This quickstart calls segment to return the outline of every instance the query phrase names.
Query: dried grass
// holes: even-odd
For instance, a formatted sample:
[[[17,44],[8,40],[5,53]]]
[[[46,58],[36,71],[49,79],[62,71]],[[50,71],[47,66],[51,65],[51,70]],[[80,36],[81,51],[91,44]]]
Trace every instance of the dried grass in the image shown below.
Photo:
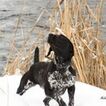
[[[49,21],[50,23],[50,32],[61,33],[65,34],[73,43],[75,51],[75,57],[74,55],[73,62],[75,67],[77,71],[77,74],[78,80],[106,89],[106,55],[104,52],[104,48],[105,44],[100,38],[101,32],[100,27],[102,19],[102,14],[103,0],[100,0],[97,5],[96,8],[91,9],[87,1],[88,0],[64,0],[63,4],[60,5],[58,0],[57,0],[57,4],[54,7],[50,15]],[[9,59],[6,66],[6,72],[10,74],[14,74],[18,68],[22,70],[23,70],[22,73],[28,70],[32,60],[33,51],[36,45],[36,43],[33,43],[32,45],[26,53],[25,46],[26,48],[25,44],[27,44],[25,42],[21,49],[17,50],[16,54],[16,55]],[[13,47],[10,49],[14,50],[15,49],[16,50],[14,43],[13,42]],[[36,25],[35,24],[31,31],[32,32]],[[28,43],[28,39],[24,41]]]
[[[22,16],[18,17],[15,27],[15,30],[12,32],[14,32],[14,36],[10,44],[10,52],[8,56],[8,60],[6,65],[5,68],[5,74],[7,74],[11,75],[16,73],[20,73],[23,74],[27,71],[28,71],[29,68],[33,61],[33,57],[35,48],[41,43],[31,40],[34,39],[31,36],[32,32],[34,32],[36,25],[39,21],[42,15],[44,15],[41,13],[45,10],[43,10],[40,14],[36,21],[35,22],[32,28],[30,30],[29,28],[29,33],[26,34],[28,35],[24,35],[23,30],[23,28],[20,37],[22,37],[23,41],[20,45],[22,46],[19,48],[17,48],[16,41],[16,37],[17,31],[19,26],[21,26],[21,17]],[[39,30],[39,34],[35,36],[39,38],[37,39],[42,39],[45,37],[41,35],[43,35],[42,32],[41,33],[39,29],[38,32]],[[40,58],[42,58],[44,54],[42,52]],[[37,31],[37,28],[36,29]]]
[[[91,9],[87,2],[87,0],[64,0],[64,2],[63,6],[57,6],[58,8],[54,9],[52,16],[51,14],[52,19],[51,23],[54,23],[53,25],[51,24],[51,31],[54,31],[55,33],[59,32],[64,34],[73,42],[75,51],[75,55],[73,59],[74,63],[75,68],[76,67],[78,74],[78,78],[80,81],[88,83],[96,86],[101,87],[106,89],[106,55],[104,52],[104,48],[105,44],[100,38],[101,32],[100,28],[102,19],[102,12],[103,4],[103,0],[100,0],[97,5],[96,8]],[[57,18],[58,16],[58,20]]]

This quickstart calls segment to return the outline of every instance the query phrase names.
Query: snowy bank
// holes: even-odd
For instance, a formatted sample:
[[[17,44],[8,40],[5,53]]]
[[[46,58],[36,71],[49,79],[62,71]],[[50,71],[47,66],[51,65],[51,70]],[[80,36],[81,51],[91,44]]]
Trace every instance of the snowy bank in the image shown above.
[[[12,76],[8,76],[0,77],[0,106],[44,106],[43,101],[43,100],[45,96],[43,89],[38,86],[38,85],[34,87],[33,87],[26,92],[23,96],[17,95],[16,92],[17,88],[18,88],[21,77],[22,76],[14,75]],[[84,83],[78,82],[76,82],[76,86],[75,99],[75,106],[106,106],[106,91],[101,89]],[[63,96],[63,98],[66,102],[67,104],[68,102],[68,96],[66,92]],[[52,104],[49,106],[58,106],[58,104],[53,100],[49,103]]]

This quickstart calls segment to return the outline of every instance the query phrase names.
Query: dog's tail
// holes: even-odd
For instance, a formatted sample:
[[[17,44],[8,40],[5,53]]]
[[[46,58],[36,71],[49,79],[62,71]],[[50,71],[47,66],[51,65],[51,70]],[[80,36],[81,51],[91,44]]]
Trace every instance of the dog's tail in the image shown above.
[[[37,46],[34,53],[34,64],[37,62],[39,62],[39,48]]]

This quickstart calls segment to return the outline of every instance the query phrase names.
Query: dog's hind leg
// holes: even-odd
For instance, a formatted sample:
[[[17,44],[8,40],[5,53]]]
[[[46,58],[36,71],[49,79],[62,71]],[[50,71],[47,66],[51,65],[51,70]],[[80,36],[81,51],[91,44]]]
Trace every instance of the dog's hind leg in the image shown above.
[[[74,85],[69,88],[68,89],[69,101],[69,105],[67,106],[74,106],[74,97],[75,89],[75,85]]]
[[[43,101],[45,105],[45,106],[49,106],[49,101],[52,99],[50,97],[46,97]]]

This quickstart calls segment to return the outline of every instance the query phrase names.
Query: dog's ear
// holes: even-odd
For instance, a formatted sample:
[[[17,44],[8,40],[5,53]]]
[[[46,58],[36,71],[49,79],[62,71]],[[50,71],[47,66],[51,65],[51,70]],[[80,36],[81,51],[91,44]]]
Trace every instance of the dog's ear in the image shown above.
[[[50,47],[48,52],[46,56],[44,57],[48,57],[50,54],[52,50],[52,48]]]
[[[39,62],[39,48],[37,46],[34,53],[34,64],[37,62]]]

